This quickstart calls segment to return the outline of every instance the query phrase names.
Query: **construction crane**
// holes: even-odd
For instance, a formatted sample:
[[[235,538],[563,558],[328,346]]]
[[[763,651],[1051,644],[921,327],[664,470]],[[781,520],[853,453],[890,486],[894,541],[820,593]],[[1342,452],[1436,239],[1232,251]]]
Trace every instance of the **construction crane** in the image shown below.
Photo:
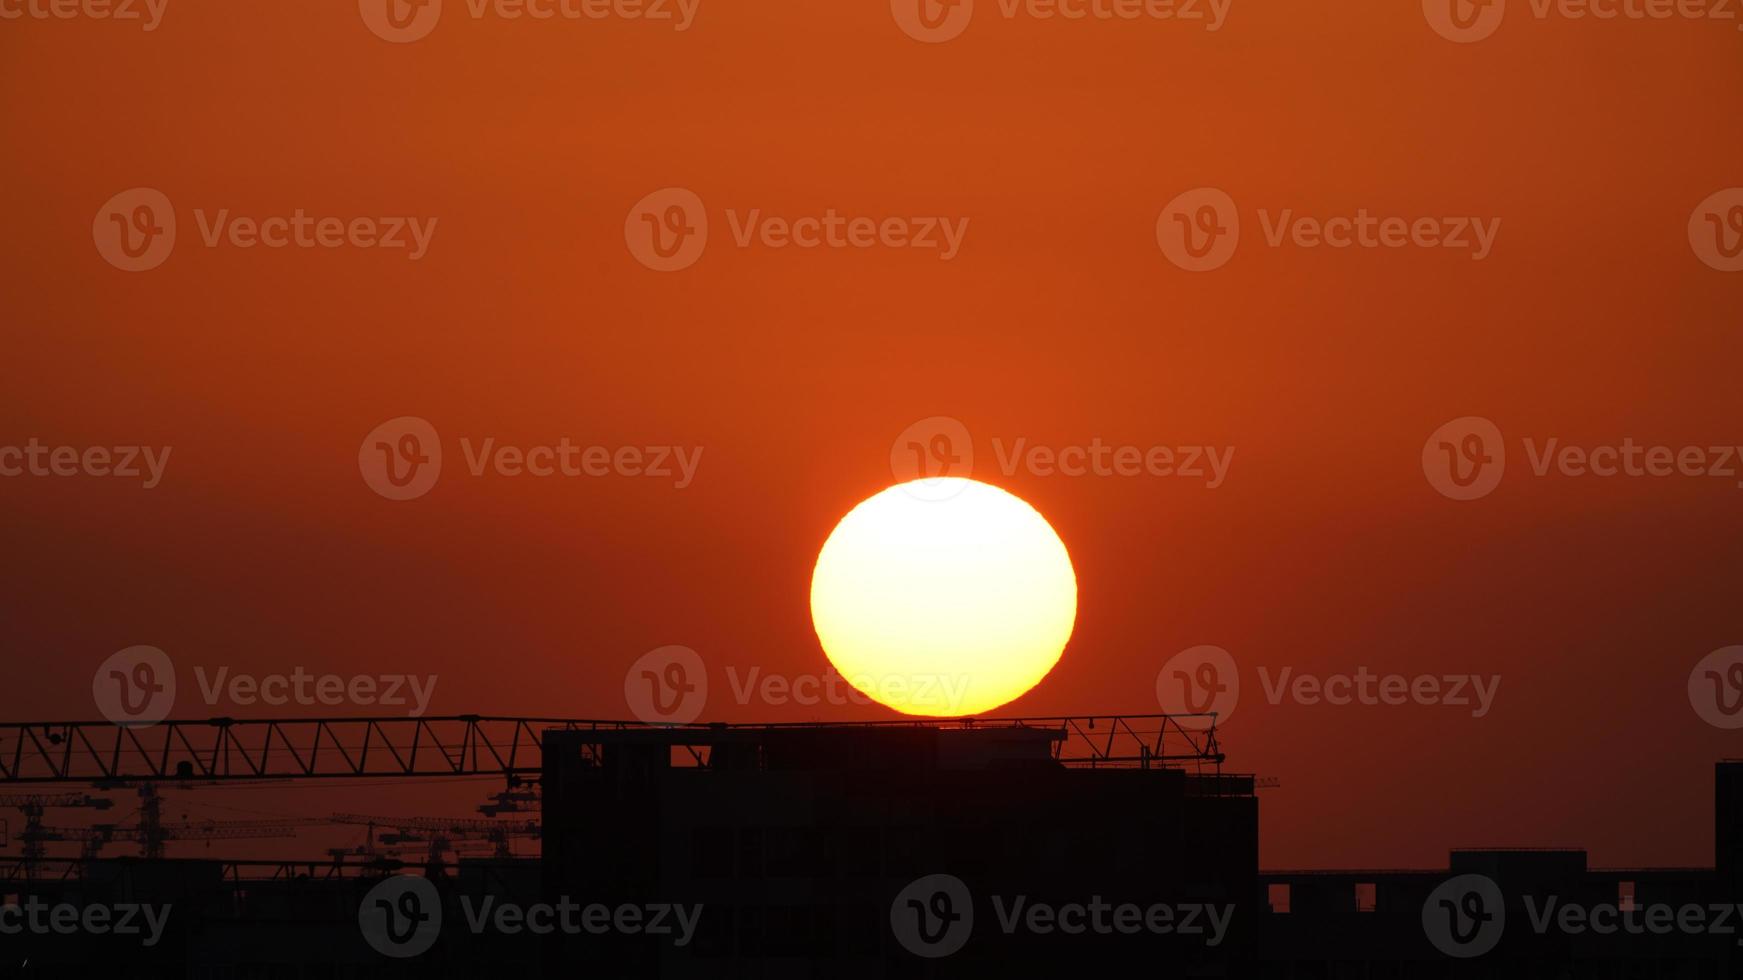
[[[161,854],[163,843],[169,841],[255,839],[291,837],[296,833],[295,825],[301,821],[261,821],[213,821],[159,824],[150,827],[143,823],[132,825],[96,824],[86,827],[41,827],[42,839],[49,841],[78,841],[81,846],[81,858],[88,860],[99,857],[103,849],[120,838],[129,838],[139,843],[142,854],[154,851]]]
[[[398,717],[249,720],[218,718],[196,721],[167,720],[145,728],[98,722],[0,722],[0,782],[23,783],[159,780],[172,782],[415,776],[514,775],[537,776],[541,770],[540,744],[543,733],[551,728],[609,730],[643,727],[641,723],[527,718],[466,717]]]
[[[699,759],[714,746],[753,736],[760,729],[785,726],[707,724],[655,725],[632,721],[462,716],[439,717],[383,717],[246,720],[233,719],[167,720],[145,728],[98,722],[0,722],[0,783],[252,781],[314,778],[495,776],[535,778],[542,774],[542,740],[552,732],[610,735],[645,732],[674,741]],[[1220,766],[1225,758],[1218,745],[1215,714],[1074,716],[831,723],[829,727],[1021,728],[1054,731],[1053,756],[1061,765],[1088,767]]]
[[[58,794],[0,794],[0,808],[19,809],[25,820],[25,826],[18,838],[23,844],[23,865],[27,872],[36,867],[46,855],[44,844],[53,838],[46,835],[43,819],[46,810],[68,808],[110,809],[114,804],[111,799],[80,793],[62,793]]]
[[[426,843],[430,863],[440,863],[442,854],[449,851],[459,854],[467,841],[490,845],[495,857],[512,858],[512,839],[539,839],[541,827],[535,820],[509,821],[473,818],[412,817],[388,817],[335,813],[327,819],[332,823],[364,826],[368,828],[365,850],[342,853],[359,853],[368,857],[378,856],[372,849],[377,842],[390,848],[405,844]],[[386,828],[387,832],[377,837],[376,828]]]
[[[146,727],[112,722],[0,722],[0,784],[83,784],[100,792],[128,789],[138,792],[138,815],[124,832],[134,836],[146,858],[160,858],[177,825],[164,825],[160,788],[343,780],[492,778],[506,780],[506,787],[476,809],[488,818],[538,811],[548,745],[555,761],[577,751],[585,764],[603,764],[610,746],[647,742],[671,747],[672,764],[708,768],[729,764],[734,746],[755,743],[766,731],[790,728],[866,729],[1009,730],[1048,739],[1053,762],[1072,768],[1206,769],[1220,774],[1224,760],[1214,714],[1144,714],[771,724],[702,723],[667,725],[636,721],[467,715],[248,719],[222,718],[167,720]],[[538,825],[497,820],[347,816],[341,821],[370,827],[364,847],[328,850],[334,862],[328,873],[360,868],[371,874],[392,863],[381,850],[424,844],[431,859],[480,846],[511,856],[513,838],[540,838]],[[109,801],[81,794],[0,796],[0,804],[25,810],[24,858],[9,873],[31,875],[36,862],[44,860],[42,810],[30,807],[114,805]],[[365,864],[345,861],[353,855],[367,857]],[[296,819],[270,822],[290,827]],[[376,828],[386,829],[378,846]]]
[[[150,859],[161,859],[164,855],[164,846],[167,841],[195,838],[181,837],[163,830],[167,826],[172,831],[176,828],[190,828],[210,825],[189,823],[165,825],[163,818],[164,798],[159,783],[146,780],[137,781],[105,780],[98,785],[105,790],[135,789],[138,797],[137,824],[125,830],[139,844],[141,856]],[[256,821],[255,825],[275,828],[322,822],[305,818],[289,818],[267,821]],[[194,781],[179,781],[174,784],[178,789],[219,784]],[[230,821],[226,826],[236,827],[249,823],[245,821]],[[289,834],[271,834],[266,836],[289,836]],[[284,780],[265,780],[261,782],[280,782]]]
[[[506,813],[538,812],[541,808],[541,797],[536,782],[528,782],[511,773],[507,780],[507,788],[491,796],[492,801],[481,805],[476,809],[487,817],[494,818]]]
[[[440,877],[444,872],[443,853],[452,851],[458,859],[462,854],[445,835],[425,836],[416,832],[388,831],[378,834],[374,825],[369,825],[363,842],[353,847],[327,848],[334,870],[346,866],[349,859],[358,858],[361,862],[350,866],[372,867],[387,871],[415,864],[421,859],[429,877]]]

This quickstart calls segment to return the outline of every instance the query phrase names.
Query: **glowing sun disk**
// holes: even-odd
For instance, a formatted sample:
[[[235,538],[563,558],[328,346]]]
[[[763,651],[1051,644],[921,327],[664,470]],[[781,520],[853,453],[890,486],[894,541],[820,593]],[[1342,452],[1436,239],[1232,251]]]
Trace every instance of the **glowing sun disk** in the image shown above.
[[[872,699],[906,714],[943,716],[979,714],[1009,702],[1035,686],[1059,660],[1076,621],[1077,583],[1066,547],[1042,515],[1024,501],[996,487],[966,479],[938,478],[894,486],[862,502],[843,518],[822,547],[812,578],[811,601],[813,623],[826,655],[844,679]]]

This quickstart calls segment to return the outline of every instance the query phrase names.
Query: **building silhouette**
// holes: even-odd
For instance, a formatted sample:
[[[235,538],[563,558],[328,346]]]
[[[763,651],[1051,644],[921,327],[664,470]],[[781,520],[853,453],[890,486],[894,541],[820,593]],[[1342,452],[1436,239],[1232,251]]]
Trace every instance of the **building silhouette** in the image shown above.
[[[149,948],[130,936],[26,929],[0,933],[1,969],[29,976],[87,976],[98,970],[163,977],[559,976],[652,977],[819,977],[1056,976],[1096,969],[1152,968],[1171,975],[1241,977],[1735,977],[1743,928],[1743,762],[1715,766],[1715,867],[1673,869],[1591,869],[1582,850],[1453,850],[1444,869],[1285,871],[1258,868],[1259,805],[1252,777],[1224,772],[1215,733],[1169,718],[763,726],[594,724],[551,728],[542,734],[543,846],[540,858],[461,860],[437,867],[323,861],[260,863],[173,859],[51,859],[5,864],[4,903],[19,909],[164,903],[174,910]]]
[[[1020,967],[1060,973],[1091,955],[1149,956],[1181,964],[1215,964],[1227,954],[1192,937],[1152,933],[1093,936],[1001,930],[998,909],[1092,902],[1250,905],[1257,868],[1257,807],[1251,778],[1189,771],[1137,757],[1059,761],[1063,729],[1037,726],[962,727],[892,725],[692,729],[551,733],[545,747],[545,878],[547,897],[588,883],[609,902],[704,902],[706,924],[694,943],[682,948],[650,938],[613,937],[604,960],[627,975],[706,976],[806,976],[823,963],[832,976],[953,975],[965,970]],[[914,881],[937,874],[964,882],[974,903],[971,939],[950,956],[928,961],[903,945],[892,921],[892,898]],[[590,937],[557,939],[564,953],[601,946]],[[934,931],[966,909],[941,907]],[[932,911],[923,901],[914,928],[923,930]]]

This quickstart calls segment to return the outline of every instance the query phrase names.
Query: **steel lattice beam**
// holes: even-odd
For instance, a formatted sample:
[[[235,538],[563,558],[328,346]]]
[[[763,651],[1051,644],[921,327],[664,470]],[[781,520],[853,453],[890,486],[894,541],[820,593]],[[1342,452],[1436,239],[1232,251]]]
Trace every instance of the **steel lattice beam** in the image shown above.
[[[37,783],[166,780],[220,781],[298,778],[398,777],[538,773],[540,766],[539,737],[544,730],[610,724],[569,720],[461,716],[434,718],[386,718],[168,721],[145,727],[125,727],[105,722],[0,723],[0,783]]]
[[[805,728],[935,727],[945,730],[1019,728],[1055,732],[1054,757],[1063,764],[1078,766],[1144,766],[1183,762],[1218,766],[1222,761],[1212,715],[1129,715],[754,725],[705,724],[658,726],[623,721],[467,716],[168,721],[148,726],[122,726],[107,722],[0,723],[0,784],[141,781],[230,781],[308,778],[424,777],[483,775],[534,776],[542,770],[541,736],[545,731],[644,732],[675,744],[709,744],[720,737]]]

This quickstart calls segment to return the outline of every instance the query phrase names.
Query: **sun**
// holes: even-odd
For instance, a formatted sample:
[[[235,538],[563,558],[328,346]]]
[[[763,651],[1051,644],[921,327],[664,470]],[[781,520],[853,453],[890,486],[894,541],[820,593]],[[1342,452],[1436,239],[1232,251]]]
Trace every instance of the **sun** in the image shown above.
[[[825,653],[842,677],[866,696],[907,715],[956,716],[980,714],[1015,699],[1039,683],[1059,659],[1074,628],[1077,602],[1076,577],[1064,544],[1045,518],[1029,504],[1002,489],[969,479],[937,478],[896,485],[860,503],[840,521],[821,549],[812,578],[811,607],[814,626]]]

